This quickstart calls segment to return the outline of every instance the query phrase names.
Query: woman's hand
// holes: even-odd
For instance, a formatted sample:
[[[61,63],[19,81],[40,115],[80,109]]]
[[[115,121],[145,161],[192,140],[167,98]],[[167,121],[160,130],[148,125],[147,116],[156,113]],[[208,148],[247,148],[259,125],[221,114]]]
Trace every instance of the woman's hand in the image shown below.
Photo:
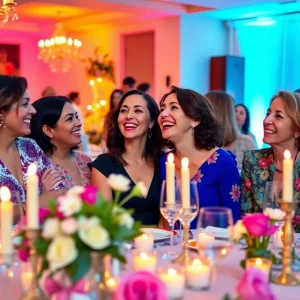
[[[51,169],[47,169],[43,174],[41,178],[42,182],[42,189],[43,193],[46,192],[50,191],[55,187],[61,183],[61,178],[57,171]]]

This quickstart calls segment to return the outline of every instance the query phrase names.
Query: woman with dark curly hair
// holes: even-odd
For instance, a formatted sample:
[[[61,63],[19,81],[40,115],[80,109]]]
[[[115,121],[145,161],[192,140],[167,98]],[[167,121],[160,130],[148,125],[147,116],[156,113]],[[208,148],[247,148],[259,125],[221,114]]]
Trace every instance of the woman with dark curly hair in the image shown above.
[[[224,206],[232,209],[233,215],[235,221],[240,218],[240,210],[241,206],[240,197],[240,178],[233,155],[226,151],[220,148],[223,142],[223,130],[221,126],[213,112],[208,100],[203,96],[192,90],[172,87],[171,91],[164,95],[160,103],[160,114],[158,119],[162,132],[162,137],[168,141],[166,145],[170,148],[174,148],[173,152],[175,157],[175,172],[176,178],[180,179],[181,161],[182,157],[188,157],[190,162],[189,166],[191,175],[191,181],[197,182],[200,203],[200,207],[211,206]],[[163,154],[161,161],[161,174],[163,181],[166,176],[165,163],[167,154]],[[195,227],[196,221],[194,221],[191,228]]]
[[[110,200],[114,197],[111,189],[108,184],[107,178],[111,173],[121,174],[129,179],[132,188],[136,182],[143,181],[148,191],[147,196],[141,199],[136,197],[127,202],[124,207],[134,209],[133,219],[141,221],[145,225],[158,225],[160,213],[159,212],[160,187],[161,185],[159,171],[159,158],[161,154],[161,132],[157,122],[159,111],[157,104],[152,97],[138,90],[132,90],[123,95],[117,108],[113,111],[110,130],[109,128],[107,143],[108,153],[103,154],[98,156],[96,160],[89,165],[92,167],[91,184],[98,187],[105,199]],[[127,196],[128,193],[123,193],[120,200]]]

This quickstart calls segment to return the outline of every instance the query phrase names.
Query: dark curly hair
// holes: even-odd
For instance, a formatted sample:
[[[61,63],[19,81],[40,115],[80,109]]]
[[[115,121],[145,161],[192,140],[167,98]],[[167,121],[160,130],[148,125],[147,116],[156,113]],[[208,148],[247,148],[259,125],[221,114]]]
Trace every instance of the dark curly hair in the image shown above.
[[[33,103],[33,106],[36,110],[36,114],[32,116],[31,125],[31,134],[27,137],[34,139],[43,151],[46,153],[52,154],[56,150],[56,146],[51,143],[51,139],[43,132],[43,126],[46,125],[52,128],[55,128],[61,116],[63,108],[66,103],[70,103],[70,101],[67,97],[63,96],[50,96],[44,97],[39,99]],[[71,151],[77,148],[72,148]]]
[[[242,126],[241,131],[241,133],[246,134],[250,133],[249,132],[250,124],[250,114],[248,108],[243,104],[239,104],[235,105],[235,108],[240,107],[244,108],[246,117],[245,118],[245,122]]]
[[[127,162],[122,158],[122,154],[124,154],[126,149],[125,150],[124,138],[119,128],[118,123],[118,118],[121,107],[126,98],[132,95],[139,95],[145,100],[150,115],[150,119],[155,123],[151,129],[152,133],[151,137],[148,137],[147,140],[144,155],[146,162],[150,165],[153,163],[158,164],[161,153],[162,145],[162,140],[161,131],[159,126],[157,120],[159,113],[159,109],[157,104],[153,98],[149,95],[142,92],[138,90],[131,90],[123,95],[117,108],[112,113],[111,125],[109,129],[108,134],[107,143],[108,155],[119,164],[125,166],[127,165]]]
[[[171,86],[171,91],[163,96],[160,102],[161,106],[170,94],[175,93],[179,104],[185,115],[191,119],[195,121],[201,121],[198,125],[194,127],[194,144],[197,149],[205,149],[209,150],[215,147],[221,147],[223,143],[224,137],[223,131],[220,124],[217,119],[207,98],[204,96],[192,90],[188,89],[179,88],[175,86]],[[173,144],[169,141],[165,141],[164,146],[171,149],[175,148]]]

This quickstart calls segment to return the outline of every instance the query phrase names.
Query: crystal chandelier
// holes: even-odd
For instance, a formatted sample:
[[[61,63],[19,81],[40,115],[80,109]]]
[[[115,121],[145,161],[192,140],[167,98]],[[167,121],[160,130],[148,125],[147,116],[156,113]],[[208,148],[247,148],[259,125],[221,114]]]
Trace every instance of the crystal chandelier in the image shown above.
[[[1,23],[3,24],[9,21],[9,20],[14,21],[18,19],[18,17],[16,11],[16,6],[17,4],[13,1],[15,0],[3,0],[3,4],[0,8],[0,25]]]
[[[49,39],[39,41],[38,44],[40,51],[38,58],[42,60],[47,63],[52,72],[67,72],[71,65],[74,61],[78,60],[79,55],[79,51],[82,45],[81,41],[66,36],[62,23],[58,23],[52,37]]]

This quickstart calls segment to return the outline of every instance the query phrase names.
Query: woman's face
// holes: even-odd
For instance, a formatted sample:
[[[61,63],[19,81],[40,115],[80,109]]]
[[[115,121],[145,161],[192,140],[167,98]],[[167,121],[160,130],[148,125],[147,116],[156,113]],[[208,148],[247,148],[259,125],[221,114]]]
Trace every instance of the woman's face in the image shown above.
[[[13,104],[8,112],[4,114],[4,126],[6,126],[5,130],[11,134],[11,135],[16,137],[29,135],[31,131],[30,128],[30,124],[32,116],[37,112],[30,103],[30,98],[27,89],[24,94],[21,98],[20,101]]]
[[[153,127],[154,123],[151,121],[150,114],[148,109],[147,104],[143,97],[140,95],[129,95],[124,101],[121,106],[118,117],[118,125],[121,133],[125,139],[131,139],[144,138],[148,133],[149,129]]]
[[[66,103],[63,108],[61,115],[57,123],[55,128],[48,129],[52,134],[51,138],[54,145],[58,147],[62,146],[66,148],[71,148],[76,146],[81,143],[81,128],[82,124],[78,117],[78,114],[70,103]]]
[[[175,92],[166,97],[165,101],[160,107],[160,114],[158,118],[158,122],[160,126],[162,133],[163,138],[170,141],[175,144],[181,140],[184,136],[188,135],[192,136],[192,129],[194,121],[190,118],[185,115],[179,104]]]
[[[245,124],[246,116],[246,112],[244,108],[245,107],[239,106],[238,105],[235,109],[235,114],[237,123],[239,127],[241,127]]]
[[[121,93],[117,91],[118,92],[114,92],[112,96],[112,102],[114,107],[117,107],[119,105],[121,97],[122,97],[122,94]]]
[[[264,129],[264,133],[263,142],[271,145],[284,144],[293,140],[300,135],[296,126],[291,118],[287,114],[285,111],[285,107],[284,103],[280,97],[276,97],[271,104],[267,112],[267,114],[263,122]]]

